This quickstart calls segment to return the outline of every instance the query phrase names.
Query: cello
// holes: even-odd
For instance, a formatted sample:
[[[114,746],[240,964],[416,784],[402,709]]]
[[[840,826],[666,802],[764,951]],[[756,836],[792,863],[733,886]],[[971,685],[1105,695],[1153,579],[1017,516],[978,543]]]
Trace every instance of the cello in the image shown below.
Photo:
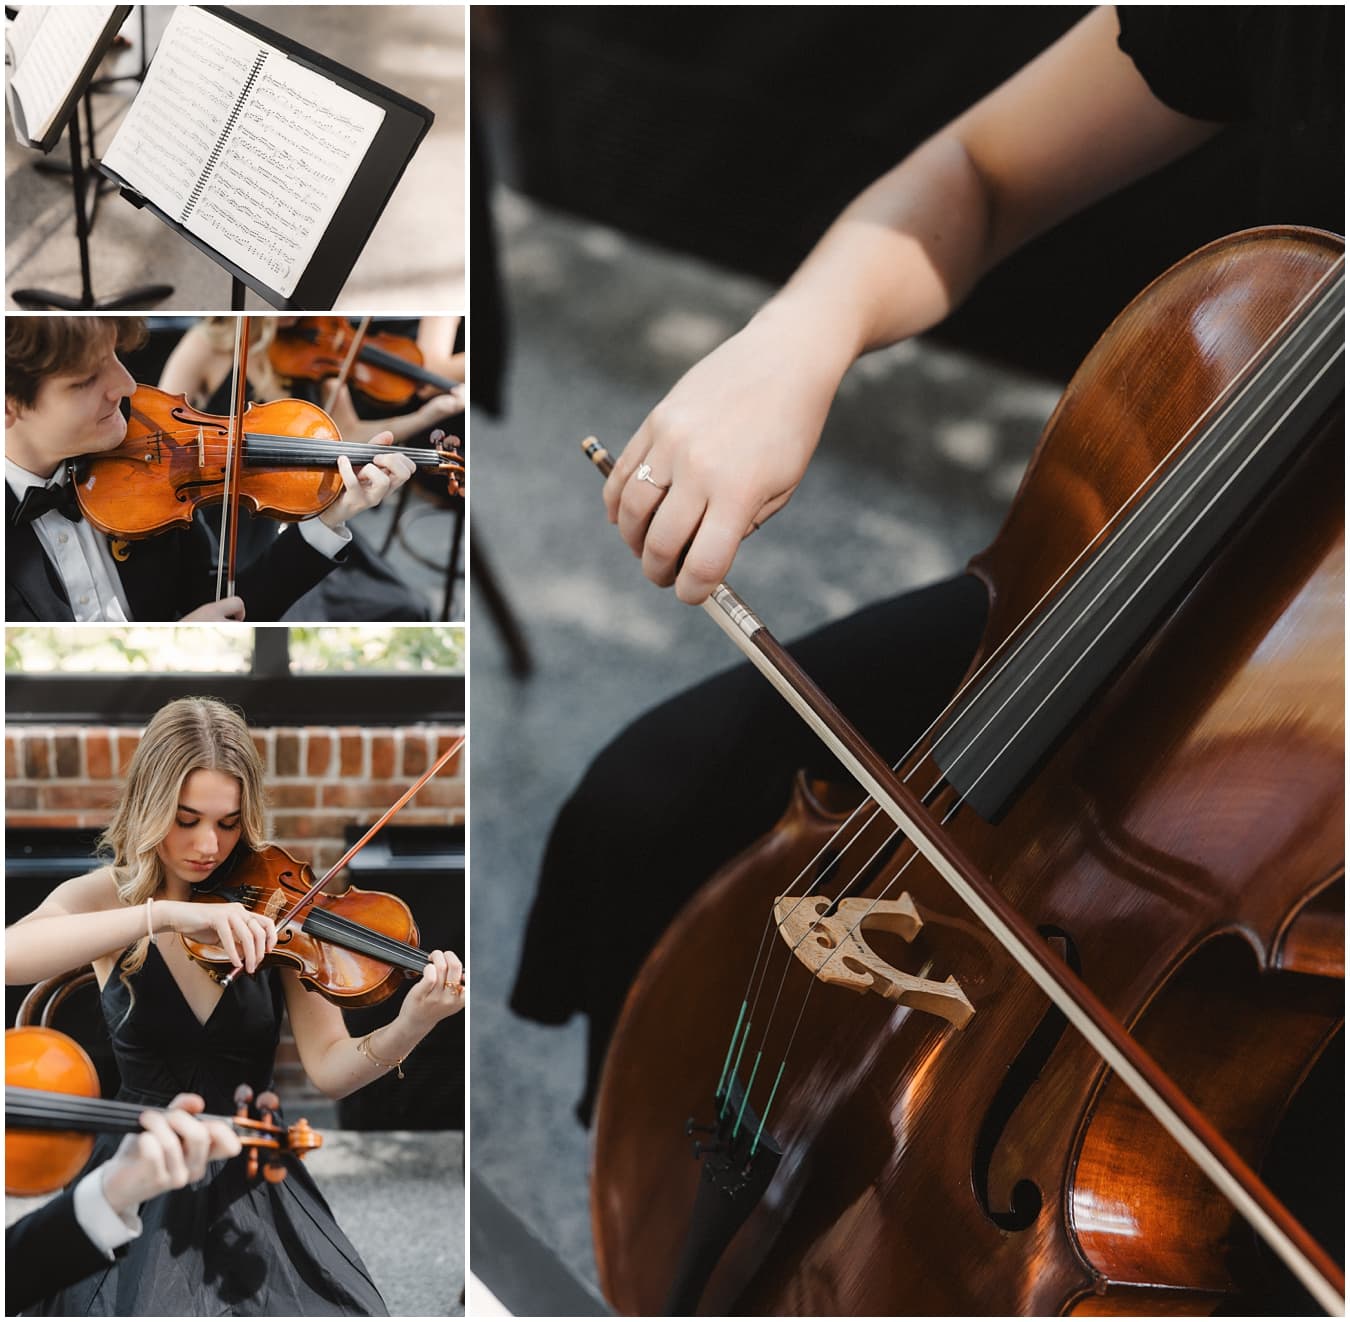
[[[971,563],[991,603],[981,648],[959,693],[892,773],[808,686],[747,606],[723,585],[707,608],[868,789],[852,812],[803,781],[774,831],[711,879],[675,919],[630,989],[602,1075],[596,1119],[591,1211],[602,1287],[616,1310],[634,1313],[1201,1313],[1241,1307],[1268,1284],[1266,1261],[1244,1213],[1212,1182],[1122,1080],[1146,1056],[1161,1067],[1153,1084],[1199,1110],[1208,1173],[1268,1160],[1307,1122],[1302,1108],[1320,1084],[1339,1089],[1336,1052],[1343,1019],[1343,244],[1322,232],[1281,228],[1240,234],[1205,247],[1158,278],[1108,329],[1064,392],[996,541]],[[1279,1222],[1323,1308],[1342,1308],[1340,1271],[1285,1212]],[[1130,1029],[1108,1069],[1095,1038],[1099,1022]]]

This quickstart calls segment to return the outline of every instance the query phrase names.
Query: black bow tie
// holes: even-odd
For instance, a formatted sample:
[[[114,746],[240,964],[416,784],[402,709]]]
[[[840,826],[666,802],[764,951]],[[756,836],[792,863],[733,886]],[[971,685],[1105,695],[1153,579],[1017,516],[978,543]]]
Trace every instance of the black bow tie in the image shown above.
[[[47,512],[55,510],[72,522],[79,522],[82,518],[74,487],[70,482],[48,486],[33,486],[26,491],[12,517],[13,525],[22,527],[30,524]]]

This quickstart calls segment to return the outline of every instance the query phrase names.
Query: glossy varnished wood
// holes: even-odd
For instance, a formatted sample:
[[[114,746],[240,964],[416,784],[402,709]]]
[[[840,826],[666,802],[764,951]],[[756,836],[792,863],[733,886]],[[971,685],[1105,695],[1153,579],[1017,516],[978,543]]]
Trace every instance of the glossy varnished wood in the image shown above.
[[[1341,1024],[1343,953],[1343,491],[1341,427],[1324,426],[995,825],[959,813],[951,833],[1019,911],[1078,966],[1087,982],[1248,1160],[1259,1163],[1294,1093]],[[932,978],[955,977],[976,1009],[967,1028],[826,985],[812,988],[768,1124],[786,1152],[767,1196],[727,1251],[701,1303],[706,1313],[908,1313],[1203,1312],[1256,1282],[1250,1231],[1073,1032],[1059,1032],[1046,1000],[919,859],[903,875],[925,921],[914,943],[878,949],[896,967]],[[996,542],[972,564],[990,590],[987,657],[1205,414],[1249,369],[1253,353],[1339,257],[1340,241],[1306,232],[1268,231],[1211,245],[1162,277],[1115,322],[1067,388]],[[681,1133],[689,1115],[706,1120],[753,958],[776,895],[810,890],[798,877],[842,818],[801,785],[778,828],[710,881],[681,913],[638,977],[613,1040],[597,1110],[593,1212],[602,1286],[620,1312],[658,1313],[683,1239],[699,1170]],[[779,944],[746,1052],[757,1051],[784,964],[783,1000],[762,1049],[771,1078],[811,980]],[[861,863],[891,830],[877,822],[854,847]],[[933,771],[920,760],[910,785],[926,791]],[[909,851],[902,848],[870,893],[892,878]]]
[[[81,458],[76,465],[76,490],[83,514],[95,527],[112,536],[136,541],[191,524],[196,508],[222,502],[225,488],[225,457],[230,419],[196,411],[184,398],[141,384],[132,397],[126,439],[113,451]],[[247,464],[247,451],[238,496],[248,511],[288,522],[308,518],[327,508],[343,492],[343,482],[335,466],[341,435],[326,412],[301,400],[283,400],[247,406],[243,419],[244,432],[334,443],[334,458],[330,466],[281,468]]]

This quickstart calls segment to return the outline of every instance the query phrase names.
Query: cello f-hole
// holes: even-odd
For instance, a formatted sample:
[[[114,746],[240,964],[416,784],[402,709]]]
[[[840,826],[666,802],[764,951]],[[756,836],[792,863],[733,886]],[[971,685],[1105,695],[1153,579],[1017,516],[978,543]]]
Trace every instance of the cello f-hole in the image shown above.
[[[972,1161],[972,1181],[982,1210],[994,1224],[1007,1231],[1022,1231],[1034,1224],[1045,1201],[1039,1186],[1029,1179],[1018,1180],[1010,1192],[1008,1209],[996,1209],[992,1204],[989,1189],[990,1170],[998,1144],[1012,1117],[1039,1076],[1067,1026],[1066,1017],[1052,1005],[1048,1009],[1009,1068],[986,1114],[980,1129]],[[1081,973],[1081,966],[1075,946],[1068,934],[1055,927],[1042,926],[1037,929],[1076,973]]]

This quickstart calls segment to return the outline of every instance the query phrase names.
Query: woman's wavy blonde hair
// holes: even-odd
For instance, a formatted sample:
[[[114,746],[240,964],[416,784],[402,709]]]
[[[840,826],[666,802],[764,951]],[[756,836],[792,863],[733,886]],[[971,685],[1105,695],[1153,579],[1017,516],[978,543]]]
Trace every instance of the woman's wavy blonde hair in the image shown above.
[[[241,843],[255,851],[264,844],[264,765],[241,713],[218,700],[205,697],[187,697],[168,703],[150,720],[131,761],[127,779],[111,820],[99,841],[100,852],[110,859],[118,898],[126,905],[142,904],[164,886],[165,873],[157,852],[175,823],[182,787],[190,772],[207,769],[232,776],[240,783]],[[123,981],[142,967],[148,950],[148,937],[141,938],[121,964]]]

